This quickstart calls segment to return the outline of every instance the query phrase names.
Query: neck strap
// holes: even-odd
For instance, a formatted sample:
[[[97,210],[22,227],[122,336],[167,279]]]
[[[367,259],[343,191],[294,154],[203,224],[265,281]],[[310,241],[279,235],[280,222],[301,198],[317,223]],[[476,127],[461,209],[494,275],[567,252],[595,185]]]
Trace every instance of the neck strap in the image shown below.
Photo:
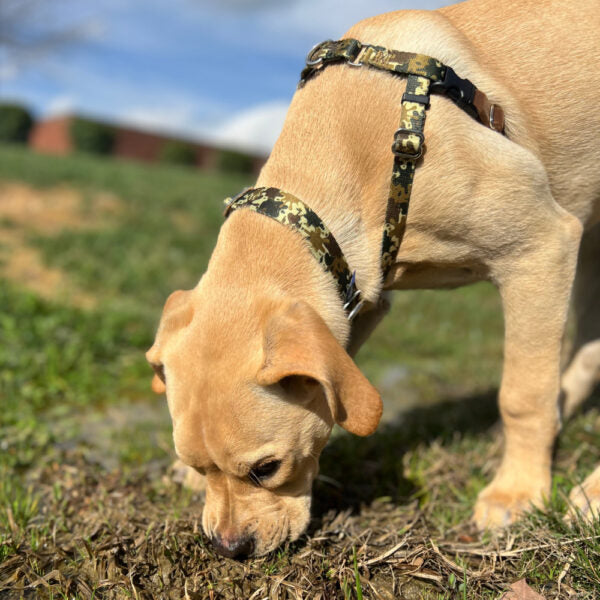
[[[226,201],[225,218],[233,210],[245,207],[272,218],[280,223],[296,230],[305,240],[311,253],[323,268],[333,276],[349,319],[352,320],[359,311],[363,304],[355,283],[355,273],[351,272],[348,264],[337,242],[325,224],[314,211],[298,198],[289,193],[273,187],[260,187],[245,190],[235,197]]]

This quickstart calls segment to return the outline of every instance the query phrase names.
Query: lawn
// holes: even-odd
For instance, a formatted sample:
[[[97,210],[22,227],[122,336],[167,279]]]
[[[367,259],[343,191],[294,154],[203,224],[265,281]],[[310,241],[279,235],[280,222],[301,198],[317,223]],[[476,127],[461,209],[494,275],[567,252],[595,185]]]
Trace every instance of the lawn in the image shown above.
[[[374,436],[362,440],[337,431],[323,455],[321,474],[315,485],[313,518],[308,535],[264,558],[238,562],[215,556],[199,525],[202,499],[174,482],[168,469],[174,458],[166,403],[149,392],[150,372],[145,360],[165,298],[173,289],[193,287],[205,268],[221,222],[222,199],[252,182],[240,176],[161,165],[150,166],[80,155],[64,158],[35,155],[19,147],[0,146],[0,577],[0,598],[499,598],[512,582],[525,577],[530,586],[548,598],[597,598],[600,587],[600,526],[566,525],[561,518],[567,493],[600,459],[600,412],[598,394],[564,429],[557,451],[553,494],[547,510],[530,515],[503,537],[478,536],[468,522],[470,507],[498,461],[501,446],[495,402],[502,352],[502,322],[496,290],[485,284],[448,292],[404,292],[396,294],[392,313],[356,358],[360,368],[383,391],[386,420]]]

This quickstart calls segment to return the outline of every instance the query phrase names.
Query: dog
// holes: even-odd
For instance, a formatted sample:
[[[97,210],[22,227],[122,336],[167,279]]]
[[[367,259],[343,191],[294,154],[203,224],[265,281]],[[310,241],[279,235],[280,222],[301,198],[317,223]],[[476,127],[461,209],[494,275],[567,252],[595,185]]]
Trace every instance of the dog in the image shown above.
[[[416,169],[404,237],[392,269],[383,281],[381,266],[381,237],[392,165],[391,143],[407,78],[345,64],[330,65],[300,88],[294,96],[281,134],[256,183],[289,191],[315,211],[334,235],[370,308],[353,325],[346,317],[333,278],[318,264],[297,232],[251,210],[235,210],[223,225],[207,269],[194,289],[174,292],[166,302],[154,344],[146,356],[156,373],[152,389],[167,395],[177,456],[206,480],[206,500],[201,524],[217,550],[225,556],[261,555],[302,534],[309,521],[312,482],[317,474],[319,456],[335,423],[360,437],[375,432],[382,412],[381,398],[350,358],[386,313],[385,292],[402,289],[455,287],[484,280],[494,282],[501,296],[505,321],[504,363],[499,399],[505,444],[501,465],[491,483],[480,493],[472,516],[480,529],[507,525],[549,495],[553,445],[561,424],[560,396],[567,416],[587,397],[600,377],[600,113],[597,109],[600,85],[591,66],[600,53],[600,15],[596,1],[472,0],[433,11],[401,11],[370,18],[353,26],[344,37],[383,47],[431,56],[472,82],[505,111],[504,135],[483,126],[445,96],[432,95],[425,125],[426,152]],[[600,466],[572,494],[573,509],[589,516],[600,510]],[[571,294],[578,322],[570,364],[561,380],[561,353]]]

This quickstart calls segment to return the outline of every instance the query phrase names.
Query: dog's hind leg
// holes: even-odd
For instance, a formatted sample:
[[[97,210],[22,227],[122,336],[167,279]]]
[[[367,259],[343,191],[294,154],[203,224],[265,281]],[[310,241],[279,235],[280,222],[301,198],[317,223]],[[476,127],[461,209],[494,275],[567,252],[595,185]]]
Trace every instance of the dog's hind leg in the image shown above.
[[[474,520],[480,528],[504,526],[515,520],[533,504],[540,505],[550,492],[552,451],[560,423],[558,406],[561,348],[582,229],[581,222],[558,207],[547,193],[548,198],[538,197],[535,222],[530,222],[528,234],[512,247],[509,252],[493,261],[493,276],[501,294],[505,317],[504,367],[499,399],[505,441],[502,462],[494,479],[480,494],[475,507]],[[524,198],[524,206],[531,200]]]
[[[571,362],[563,375],[561,385],[564,397],[563,414],[568,419],[589,396],[600,381],[600,224],[598,224],[584,234],[582,239],[576,278],[574,288],[574,305],[576,317],[576,331]]]
[[[577,326],[573,350],[573,357],[562,378],[562,389],[564,396],[564,413],[567,418],[586,400],[600,381],[600,223],[583,235],[579,257],[579,261],[574,290],[574,305],[576,314]],[[569,517],[573,518],[578,514],[588,519],[593,515],[600,519],[600,465],[580,484],[571,491]]]
[[[582,484],[575,487],[572,491],[569,497],[570,508],[567,517],[572,520],[579,516],[589,520],[593,518],[600,520],[600,464],[585,480]]]

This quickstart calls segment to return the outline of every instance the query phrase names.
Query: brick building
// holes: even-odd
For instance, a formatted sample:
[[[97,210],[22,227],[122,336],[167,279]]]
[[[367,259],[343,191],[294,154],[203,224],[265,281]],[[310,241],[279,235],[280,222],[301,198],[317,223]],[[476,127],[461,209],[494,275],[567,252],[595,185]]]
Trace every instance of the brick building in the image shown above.
[[[217,167],[219,155],[223,150],[214,146],[199,143],[119,125],[110,125],[114,133],[114,142],[111,154],[118,157],[149,162],[154,162],[160,160],[162,151],[166,144],[173,142],[180,142],[193,149],[195,156],[194,165],[200,168],[209,169]],[[32,128],[29,137],[29,146],[36,151],[53,154],[68,154],[75,149],[71,134],[71,125],[77,117],[73,115],[63,115],[36,122]],[[256,175],[266,160],[264,156],[252,155],[252,170]]]

